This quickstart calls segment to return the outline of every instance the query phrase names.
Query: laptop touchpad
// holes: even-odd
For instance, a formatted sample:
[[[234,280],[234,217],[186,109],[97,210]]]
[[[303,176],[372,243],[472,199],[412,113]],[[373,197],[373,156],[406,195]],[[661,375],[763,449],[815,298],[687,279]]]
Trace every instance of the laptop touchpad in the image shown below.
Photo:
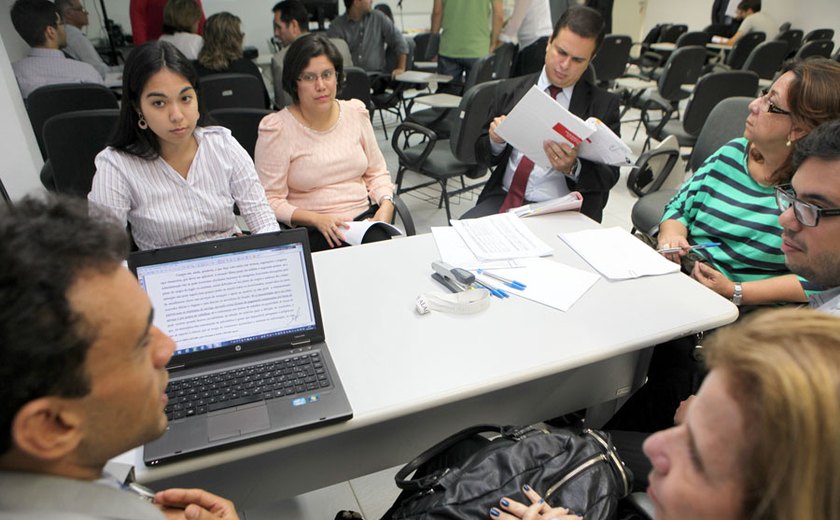
[[[267,407],[263,401],[217,412],[208,417],[208,436],[210,441],[217,441],[264,430],[270,428],[270,422]]]

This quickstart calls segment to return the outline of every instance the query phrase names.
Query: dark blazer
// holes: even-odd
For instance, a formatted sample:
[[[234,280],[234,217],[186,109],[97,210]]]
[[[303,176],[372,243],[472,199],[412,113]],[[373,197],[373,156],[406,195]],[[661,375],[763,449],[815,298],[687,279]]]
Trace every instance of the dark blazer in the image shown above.
[[[503,193],[503,176],[513,147],[508,144],[502,153],[496,156],[492,154],[489,136],[489,125],[496,116],[509,113],[530,88],[537,83],[540,73],[511,79],[500,83],[495,87],[494,100],[489,112],[489,116],[475,145],[477,162],[494,169],[486,185],[478,199],[479,203],[489,196]],[[609,191],[619,180],[619,168],[581,159],[581,168],[577,183],[568,177],[563,176],[570,190],[580,192],[585,198],[580,212],[599,222],[608,199]],[[570,103],[570,111],[581,118],[596,117],[620,136],[619,97],[603,90],[582,78],[575,86]]]

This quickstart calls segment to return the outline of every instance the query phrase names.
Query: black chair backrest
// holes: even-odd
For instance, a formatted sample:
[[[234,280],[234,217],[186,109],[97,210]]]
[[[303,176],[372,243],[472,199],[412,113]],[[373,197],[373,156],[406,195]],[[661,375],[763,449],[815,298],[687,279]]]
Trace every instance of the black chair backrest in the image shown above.
[[[516,59],[516,66],[518,74],[523,75],[532,74],[541,70],[545,62],[546,47],[540,44],[540,40],[531,44],[524,48],[519,50]]]
[[[226,73],[204,76],[199,79],[201,95],[204,108],[208,111],[223,108],[265,108],[264,88],[259,79],[249,74]]]
[[[621,76],[625,71],[629,58],[632,41],[630,37],[625,35],[610,34],[605,37],[599,50],[592,62],[598,82],[609,82]]]
[[[697,82],[707,55],[705,47],[695,46],[687,46],[675,50],[669,57],[664,66],[657,85],[659,94],[666,100],[672,101],[684,98],[685,94],[681,91],[681,86],[685,84],[693,84]]]
[[[468,74],[464,88],[465,92],[471,87],[494,79],[495,69],[495,54],[489,54],[477,60]]]
[[[506,79],[510,77],[514,59],[516,56],[518,49],[518,45],[510,42],[503,43],[493,51],[495,58],[494,72],[493,79]]]
[[[711,36],[705,32],[701,31],[693,31],[689,32],[686,32],[679,36],[676,42],[676,48],[694,45],[697,46],[704,46],[711,41]]]
[[[98,109],[62,113],[52,117],[44,125],[44,139],[54,176],[56,192],[87,198],[95,171],[94,160],[97,154],[105,148],[117,124],[119,113],[119,109]]]
[[[670,43],[675,43],[679,37],[679,36],[688,31],[687,25],[681,24],[673,24],[663,28],[658,41],[661,43],[669,42]]]
[[[799,29],[789,29],[780,32],[775,38],[775,40],[784,41],[788,43],[787,53],[795,52],[801,45],[803,40],[803,31]]]
[[[819,56],[829,58],[834,47],[833,41],[829,40],[813,40],[815,41],[810,41],[803,44],[796,53],[795,59],[804,59],[813,56]]]
[[[791,23],[789,22],[785,22],[780,25],[778,30],[779,30],[780,33],[791,29]]]
[[[43,159],[48,157],[43,138],[43,128],[46,121],[52,117],[59,114],[72,111],[100,109],[119,109],[119,103],[113,92],[105,86],[96,84],[74,83],[70,84],[54,84],[41,87],[33,91],[26,100],[26,107]]]
[[[476,164],[475,151],[475,144],[490,116],[489,112],[497,84],[504,80],[494,80],[477,84],[467,89],[461,100],[459,107],[460,117],[455,120],[450,138],[450,145],[453,155],[461,161],[470,164]]]
[[[807,42],[819,40],[832,40],[834,36],[834,30],[829,28],[825,28],[823,29],[816,29],[811,31],[805,35],[803,41]]]
[[[755,98],[753,95],[744,97],[729,97],[720,101],[710,112],[703,127],[698,136],[689,160],[689,168],[693,171],[697,171],[706,159],[722,146],[731,140],[743,136],[746,120],[750,112],[749,105]]]
[[[370,83],[368,75],[362,68],[353,66],[351,67],[344,67],[345,82],[344,86],[337,94],[337,99],[349,100],[350,99],[358,99],[364,103],[366,107],[371,108],[371,98]]]
[[[762,79],[773,79],[776,72],[780,69],[788,51],[788,43],[780,40],[774,40],[761,43],[752,51],[741,69],[754,72]]]
[[[762,32],[751,32],[744,35],[736,41],[732,49],[726,59],[726,63],[732,70],[741,69],[752,51],[756,47],[766,39],[766,34]]]
[[[431,61],[438,53],[440,33],[423,32],[414,36],[415,48],[415,61]]]
[[[729,33],[731,34],[731,26],[724,24],[718,24],[714,23],[705,27],[702,32],[706,33],[710,39],[714,36],[723,36]]]
[[[379,10],[389,18],[391,22],[394,22],[393,12],[392,12],[391,8],[388,4],[382,3],[374,5],[374,9]]]
[[[249,154],[253,160],[255,147],[258,135],[258,128],[261,121],[265,116],[274,112],[263,108],[227,108],[214,110],[209,113],[210,118],[220,125],[231,130],[232,135]]]
[[[685,111],[683,118],[683,127],[685,131],[695,136],[699,134],[710,112],[723,99],[740,96],[753,97],[757,94],[759,77],[753,72],[747,71],[726,71],[707,74],[701,77],[697,83]]]

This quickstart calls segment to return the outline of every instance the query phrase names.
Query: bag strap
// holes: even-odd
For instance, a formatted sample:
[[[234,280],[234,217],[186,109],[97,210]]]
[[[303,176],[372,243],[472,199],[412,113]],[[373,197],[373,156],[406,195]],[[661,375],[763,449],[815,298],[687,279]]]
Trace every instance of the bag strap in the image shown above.
[[[448,437],[420,454],[402,468],[395,476],[395,483],[401,489],[409,491],[416,491],[433,487],[450,468],[439,469],[420,478],[410,480],[406,478],[421,466],[443,453],[458,443],[475,435],[488,432],[499,433],[504,433],[505,428],[498,425],[477,425],[462,430]]]

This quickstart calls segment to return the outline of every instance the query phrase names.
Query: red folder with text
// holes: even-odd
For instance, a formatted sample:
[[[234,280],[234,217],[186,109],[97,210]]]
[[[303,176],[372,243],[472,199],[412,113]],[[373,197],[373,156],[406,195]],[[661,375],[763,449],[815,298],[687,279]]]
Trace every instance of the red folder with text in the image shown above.
[[[580,158],[603,164],[622,165],[630,163],[631,150],[611,129],[596,118],[590,118],[585,121],[568,111],[538,87],[533,86],[507,116],[505,120],[497,127],[496,133],[536,163],[545,168],[551,168],[551,164],[543,149],[543,142],[547,140],[568,144],[577,147]]]

